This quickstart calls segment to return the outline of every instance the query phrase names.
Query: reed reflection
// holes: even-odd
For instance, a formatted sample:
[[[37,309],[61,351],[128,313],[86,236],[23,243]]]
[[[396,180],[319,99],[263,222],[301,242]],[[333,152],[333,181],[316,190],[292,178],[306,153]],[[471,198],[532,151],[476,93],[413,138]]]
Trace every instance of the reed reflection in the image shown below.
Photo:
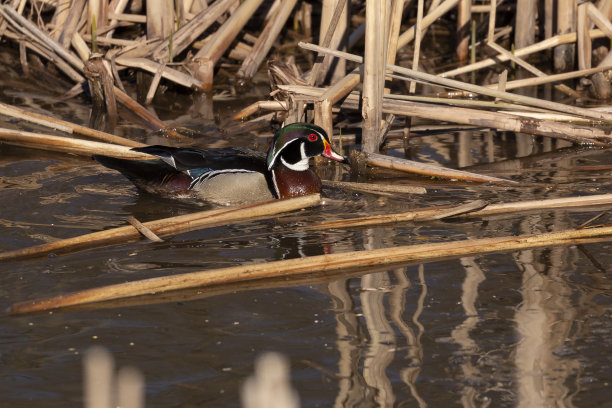
[[[466,318],[452,332],[451,336],[454,342],[460,346],[460,364],[463,382],[468,385],[464,386],[461,391],[461,402],[464,407],[474,407],[478,405],[476,400],[478,395],[477,389],[473,386],[468,384],[475,384],[481,376],[478,366],[473,364],[473,356],[479,355],[479,348],[477,343],[472,337],[470,333],[480,322],[476,305],[479,284],[485,280],[485,275],[475,259],[471,258],[461,258],[461,264],[465,272],[465,278],[462,285],[461,302]]]
[[[396,404],[396,396],[393,389],[393,384],[388,375],[391,364],[397,357],[407,361],[406,367],[400,370],[401,380],[408,386],[412,395],[420,407],[428,406],[419,394],[416,383],[421,369],[423,353],[420,340],[425,330],[419,319],[427,292],[424,277],[424,267],[419,266],[419,279],[422,290],[417,300],[414,314],[408,322],[403,315],[407,308],[406,301],[406,292],[413,286],[406,275],[406,268],[401,268],[391,271],[366,274],[359,279],[358,295],[352,294],[349,280],[337,280],[328,284],[328,289],[333,301],[336,312],[336,323],[337,345],[340,356],[339,361],[339,388],[334,407],[370,406],[391,407]],[[383,235],[374,230],[367,230],[365,246],[370,250],[383,246]],[[397,332],[402,335],[406,344],[401,350],[406,350],[406,356],[399,356]],[[362,314],[356,313],[360,305]]]
[[[550,249],[548,262],[540,262],[543,251],[527,250],[515,254],[515,260],[522,273],[522,283],[521,292],[523,300],[516,310],[515,321],[519,340],[516,346],[515,355],[517,394],[518,407],[572,406],[571,393],[567,385],[579,368],[579,360],[565,357],[561,357],[556,354],[571,337],[571,333],[577,313],[571,302],[571,289],[563,279],[558,279],[559,275],[571,254],[567,247]]]

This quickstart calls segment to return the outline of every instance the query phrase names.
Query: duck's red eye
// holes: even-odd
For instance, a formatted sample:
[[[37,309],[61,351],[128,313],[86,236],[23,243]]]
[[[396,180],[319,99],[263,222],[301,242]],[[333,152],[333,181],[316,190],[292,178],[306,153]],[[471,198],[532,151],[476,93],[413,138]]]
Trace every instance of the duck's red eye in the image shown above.
[[[308,135],[308,137],[309,141],[313,142],[317,140],[318,138],[318,136],[316,134],[312,133]]]

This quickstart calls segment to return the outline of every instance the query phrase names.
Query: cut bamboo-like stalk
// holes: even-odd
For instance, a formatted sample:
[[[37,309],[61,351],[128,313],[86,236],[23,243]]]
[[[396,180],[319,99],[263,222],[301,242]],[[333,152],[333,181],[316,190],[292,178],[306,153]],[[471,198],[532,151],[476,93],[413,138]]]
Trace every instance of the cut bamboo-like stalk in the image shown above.
[[[240,207],[211,210],[142,223],[157,236],[169,236],[199,229],[239,222],[260,217],[272,216],[280,213],[298,210],[320,204],[321,198],[319,194],[246,205]],[[22,249],[0,253],[0,262],[11,261],[45,255],[51,253],[62,254],[132,241],[140,238],[140,234],[132,225],[105,230]]]
[[[612,226],[599,228],[567,230],[549,233],[466,240],[350,252],[276,261],[260,264],[253,264],[160,277],[100,287],[47,298],[43,298],[14,304],[5,312],[10,315],[16,315],[39,312],[79,305],[113,300],[197,287],[201,288],[241,282],[283,277],[287,278],[318,272],[330,274],[348,270],[363,270],[387,267],[414,262],[430,262],[436,260],[499,252],[504,252],[546,246],[571,244],[581,239],[597,237],[606,237],[612,234]]]

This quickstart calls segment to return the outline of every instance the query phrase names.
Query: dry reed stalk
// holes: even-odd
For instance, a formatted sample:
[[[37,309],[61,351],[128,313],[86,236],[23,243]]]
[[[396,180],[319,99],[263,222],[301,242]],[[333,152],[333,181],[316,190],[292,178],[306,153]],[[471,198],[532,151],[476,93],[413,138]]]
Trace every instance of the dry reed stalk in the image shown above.
[[[365,157],[365,162],[369,165],[395,170],[419,174],[427,176],[476,182],[491,183],[515,184],[515,181],[473,173],[459,170],[451,169],[436,165],[392,157],[375,153],[364,153]]]
[[[332,109],[333,105],[349,93],[355,87],[360,83],[360,76],[357,69],[340,80],[330,87],[326,89],[324,93],[314,103],[314,122],[325,130],[330,137],[333,137],[333,130]]]
[[[442,121],[447,121],[484,127],[501,129],[567,140],[574,143],[598,146],[609,146],[612,142],[612,136],[607,131],[593,127],[582,126],[565,123],[560,123],[544,120],[517,117],[499,112],[492,112],[455,107],[446,108],[434,105],[403,101],[391,101],[385,100],[383,109],[387,112],[403,115],[412,115]]]
[[[305,227],[306,230],[317,230],[342,228],[367,227],[406,222],[420,222],[446,218],[454,216],[477,217],[483,217],[495,215],[513,214],[519,212],[539,211],[548,210],[572,209],[581,210],[590,207],[608,206],[612,205],[612,194],[604,194],[600,195],[585,196],[514,202],[497,204],[491,204],[478,208],[469,207],[466,209],[461,206],[445,206],[420,209],[406,212],[335,220],[328,220]]]
[[[201,89],[204,86],[202,82],[190,75],[169,67],[164,63],[157,63],[146,58],[116,57],[115,61],[117,64],[134,68],[138,68],[154,74],[161,71],[161,76],[179,85],[189,88]]]
[[[238,207],[211,210],[146,222],[142,224],[157,236],[170,236],[200,229],[246,221],[262,217],[269,217],[285,212],[294,211],[321,204],[321,198],[319,194],[246,205]],[[34,246],[27,248],[0,253],[0,261],[4,262],[41,256],[51,253],[62,254],[96,248],[140,239],[140,234],[134,226],[129,226],[119,227]]]
[[[412,65],[413,70],[418,70],[420,54],[420,49],[422,37],[422,22],[423,16],[424,0],[418,0],[417,9],[417,19],[415,27],[416,32]],[[410,81],[409,94],[414,94],[416,90],[416,81]],[[388,58],[388,63],[395,63],[393,62],[389,62]]]
[[[589,24],[587,12],[587,3],[581,3],[577,8],[576,24],[577,42],[578,66],[580,70],[591,68],[592,40],[589,35]]]
[[[493,49],[500,54],[506,55],[509,59],[519,65],[525,69],[538,77],[545,78],[548,76],[546,74],[534,66],[528,63],[522,59],[513,55],[512,53],[500,46],[494,42],[487,42],[487,45]],[[554,87],[562,92],[563,92],[572,97],[579,98],[581,95],[577,92],[566,85],[562,84],[558,84]],[[506,84],[505,90],[509,89]],[[490,86],[486,87],[495,88]]]
[[[0,128],[0,141],[13,145],[51,151],[56,151],[88,156],[95,154],[103,154],[114,157],[134,159],[151,159],[152,156],[132,151],[129,147],[112,144],[65,137]]]
[[[213,69],[217,62],[234,39],[239,33],[263,1],[264,0],[246,0],[241,3],[239,7],[215,33],[200,51],[192,58],[196,61],[200,60],[202,62],[196,74],[196,78],[203,82],[203,89],[208,90],[212,88]]]
[[[611,143],[612,136],[604,129],[575,125],[571,123],[560,123],[552,121],[523,118],[518,118],[512,114],[454,107],[440,107],[439,102],[452,104],[470,103],[476,105],[484,104],[478,101],[467,101],[432,98],[429,102],[438,102],[437,104],[429,104],[409,102],[403,99],[426,99],[428,98],[403,95],[386,95],[383,101],[383,112],[406,116],[416,116],[446,122],[451,122],[479,127],[493,128],[567,140],[575,143],[605,147]],[[310,87],[279,85],[279,87],[287,92],[295,92],[299,94],[294,96],[294,100],[311,101],[319,97],[324,90]],[[342,108],[355,110],[359,108],[359,97],[356,93],[352,93],[342,102]],[[574,117],[574,122],[582,119]],[[568,115],[563,115],[564,121]],[[501,107],[506,105],[497,104]]]
[[[49,48],[58,56],[78,70],[82,72],[84,64],[80,59],[72,54],[42,31],[40,29],[9,6],[3,5],[0,8],[0,14],[12,24],[14,28],[35,42]]]
[[[494,42],[495,25],[496,17],[496,9],[497,1],[495,0],[490,0],[490,7],[488,11],[489,13],[488,27],[487,38],[486,42]]]
[[[385,69],[407,76],[409,81],[411,79],[416,79],[443,86],[462,90],[501,99],[523,104],[552,110],[560,112],[569,113],[601,121],[612,122],[612,114],[594,111],[569,105],[549,101],[531,97],[504,92],[484,87],[425,73],[394,65],[387,65]],[[359,56],[335,50],[325,49],[315,45],[300,42],[299,46],[305,49],[317,52],[329,53],[359,63],[363,63],[363,58]]]
[[[159,64],[157,69],[155,72],[150,84],[149,89],[145,98],[145,105],[151,105],[152,102],[156,93],[163,74],[165,68],[167,64],[163,63]]]
[[[285,24],[298,0],[288,0],[282,2],[280,8],[273,18],[266,25],[257,40],[253,46],[251,51],[242,64],[236,75],[239,78],[248,80],[253,77],[259,68]]]
[[[536,0],[517,0],[516,5],[516,10],[514,43],[516,48],[523,48],[534,43],[535,39],[536,19]]]
[[[77,133],[89,137],[107,142],[130,147],[139,147],[144,146],[144,144],[111,134],[68,122],[38,113],[31,112],[12,106],[0,102],[0,114],[26,121],[57,130],[71,134]]]
[[[146,8],[146,31],[147,39],[168,39],[174,28],[174,0],[157,0],[155,1],[149,1],[145,2]]]
[[[152,231],[148,227],[132,216],[129,216],[127,220],[139,233],[150,240],[154,242],[162,242],[164,241]]]
[[[612,24],[609,19],[609,18],[592,3],[588,2],[586,5],[586,11],[589,18],[600,30],[604,32],[607,36],[612,38]],[[608,1],[606,2],[601,2],[600,6],[610,8],[611,3]],[[606,7],[606,3],[608,4]]]
[[[576,42],[576,32],[570,32],[570,33],[558,35],[544,40],[526,47],[514,50],[513,54],[518,57],[523,57],[527,55],[549,49],[559,45],[568,44]],[[507,57],[503,55],[499,55],[471,64],[448,71],[438,74],[441,77],[447,78],[456,76],[485,68],[503,62],[508,61]],[[600,29],[590,30],[590,35],[592,39],[605,37],[606,35]]]
[[[460,0],[457,9],[457,25],[456,29],[457,35],[457,40],[456,54],[459,61],[463,61],[467,60],[468,52],[468,48],[470,37],[470,26],[472,18],[472,14],[471,10],[472,2],[471,0]]]
[[[366,5],[366,29],[365,52],[362,61],[364,65],[363,72],[362,99],[362,150],[369,153],[377,152],[381,141],[382,101],[384,90],[386,61],[387,57],[387,20],[389,4],[389,0],[367,0]]]
[[[397,0],[392,2],[391,6],[387,52],[387,64],[395,64],[401,25],[405,0]],[[422,8],[420,8],[417,14],[417,33],[420,33],[420,23],[419,19],[422,19]],[[420,2],[418,7],[422,7]]]
[[[330,187],[344,189],[374,193],[385,193],[408,194],[426,194],[427,190],[423,187],[403,185],[393,184],[366,183],[350,182],[344,182],[328,180],[324,180],[323,184]]]
[[[190,45],[205,31],[227,11],[235,2],[235,0],[217,0],[214,3],[202,10],[188,22],[180,27],[174,34],[172,40],[172,50],[169,49],[170,42],[168,38],[163,41],[151,51],[151,58],[156,61],[162,61],[167,62],[183,51]]]
[[[556,29],[558,34],[573,33],[576,39],[576,2],[573,0],[558,0],[556,3],[557,20]],[[574,65],[574,44],[565,44],[556,45],[554,52],[554,67],[557,72],[563,72],[571,69]]]
[[[333,14],[329,13],[332,4],[332,0],[324,1],[326,9],[325,14],[332,14],[328,25],[325,30],[325,34],[322,41],[320,41],[321,45],[326,48],[329,48],[332,43],[332,39],[333,39],[341,17],[346,8],[347,0],[337,0],[334,8],[333,9]],[[314,63],[308,78],[308,85],[315,85],[318,81],[320,82],[325,76],[330,65],[330,59],[326,54],[321,62],[317,61]]]
[[[506,82],[505,89],[510,90],[530,86],[535,86],[549,83],[558,82],[570,79],[589,76],[596,73],[604,71],[612,70],[612,66],[608,65],[606,66],[600,66],[593,68],[562,73],[549,75],[540,76],[536,78],[527,78]],[[497,84],[484,85],[488,88],[497,88]]]
[[[62,28],[60,34],[56,39],[57,41],[62,47],[67,48],[72,40],[72,36],[78,31],[78,26],[82,16],[85,8],[86,0],[72,0],[70,6],[70,10],[68,13],[65,24],[61,26]]]
[[[446,0],[434,9],[432,10],[430,7],[430,11],[423,17],[421,29],[421,34],[423,35],[425,30],[439,18],[455,7],[459,2],[461,0]],[[401,48],[405,46],[410,42],[415,39],[416,35],[416,26],[412,26],[402,34],[399,36],[397,47]]]
[[[109,6],[109,8],[113,6],[114,2],[114,9],[108,11],[108,16],[110,20],[109,24],[112,28],[118,24],[119,20],[123,20],[124,12],[129,0],[117,0],[119,1],[112,2]],[[146,16],[132,15],[132,16],[142,18],[138,23],[146,23]],[[112,38],[114,34],[114,29],[109,31],[106,35],[106,39]],[[142,17],[145,17],[143,22]]]
[[[43,32],[13,9],[4,5],[0,7],[0,15],[4,16],[17,29],[30,38],[46,47],[50,48],[56,55],[83,73],[84,66],[84,62],[69,52],[58,43],[54,41]],[[119,88],[115,87],[114,91],[116,99],[129,109],[136,115],[145,121],[146,124],[154,129],[165,128],[165,124],[158,118],[135,101]],[[181,138],[176,132],[169,132],[170,136]],[[78,82],[85,81],[82,77]]]
[[[233,116],[233,120],[243,120],[248,117],[256,113],[261,110],[283,111],[287,111],[289,108],[289,103],[286,101],[259,101],[252,104],[244,108]]]
[[[547,246],[572,244],[581,239],[597,237],[607,237],[612,234],[612,227],[598,227],[600,228],[566,230],[557,232],[492,238],[471,239],[455,241],[340,253],[246,265],[153,278],[99,287],[52,297],[43,298],[16,303],[8,308],[6,315],[18,315],[41,312],[81,305],[197,287],[204,288],[242,282],[283,277],[286,279],[316,273],[334,274],[340,271],[388,268],[392,266],[416,262],[431,262],[436,260],[519,250]]]

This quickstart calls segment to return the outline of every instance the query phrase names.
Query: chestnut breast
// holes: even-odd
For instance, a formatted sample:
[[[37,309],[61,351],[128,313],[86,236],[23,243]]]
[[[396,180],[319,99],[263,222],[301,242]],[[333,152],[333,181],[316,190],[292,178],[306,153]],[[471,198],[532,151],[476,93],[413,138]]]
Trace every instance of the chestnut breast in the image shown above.
[[[315,172],[309,169],[304,171],[295,171],[283,166],[279,166],[271,171],[279,194],[279,198],[285,198],[301,196],[312,194],[321,193],[322,185],[321,180]]]

